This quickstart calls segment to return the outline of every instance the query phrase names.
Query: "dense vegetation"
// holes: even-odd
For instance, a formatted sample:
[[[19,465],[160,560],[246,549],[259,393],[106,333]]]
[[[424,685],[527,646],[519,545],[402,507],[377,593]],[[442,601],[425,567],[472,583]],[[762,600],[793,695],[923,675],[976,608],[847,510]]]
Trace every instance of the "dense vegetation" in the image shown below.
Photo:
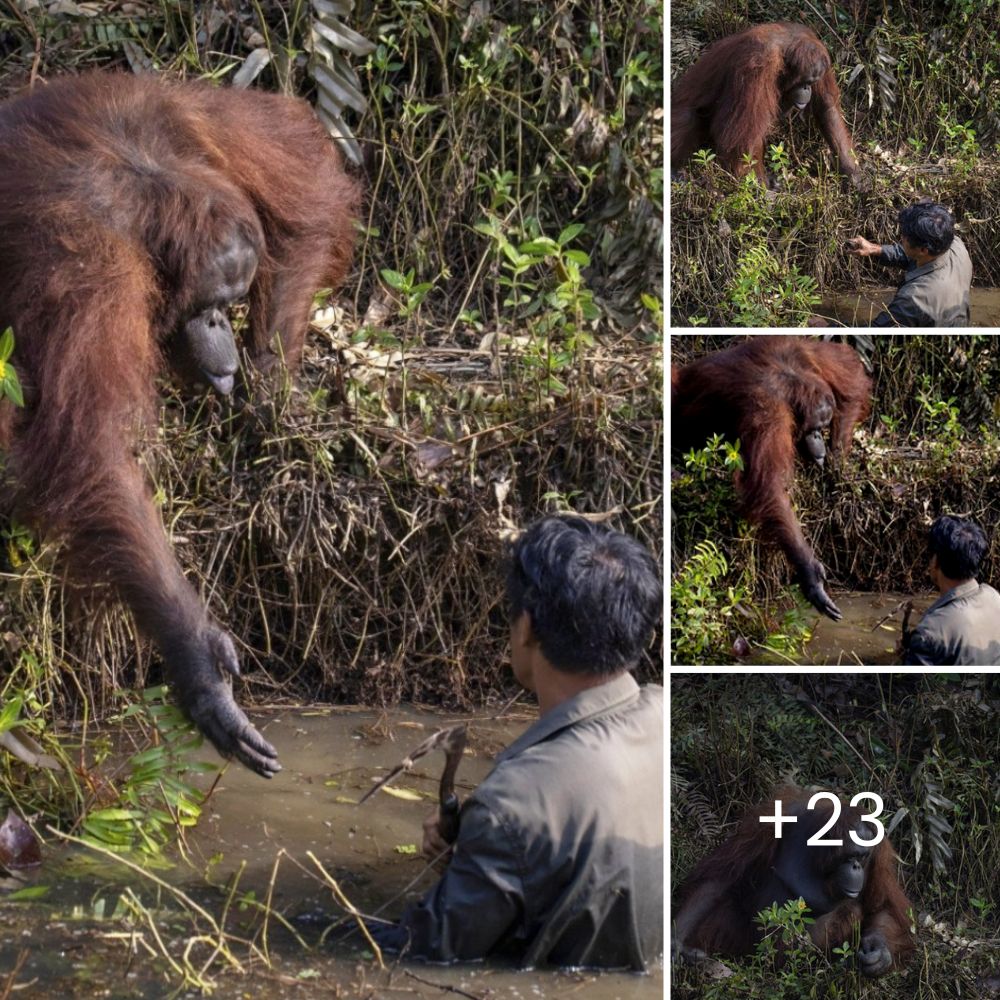
[[[240,700],[359,701],[383,706],[407,698],[462,708],[510,694],[500,565],[509,533],[544,512],[571,510],[607,518],[659,552],[662,544],[662,5],[657,3],[425,5],[400,2],[361,4],[343,24],[361,36],[354,53],[322,42],[320,7],[303,3],[15,5],[0,11],[0,96],[58,75],[98,68],[212,78],[302,94],[327,110],[324,68],[351,77],[364,100],[339,108],[367,189],[353,277],[335,304],[321,300],[300,375],[242,414],[165,380],[162,434],[143,448],[163,517],[185,570],[239,640],[246,674]],[[8,516],[0,518],[0,728],[38,738],[55,756],[100,766],[109,748],[88,735],[57,741],[51,728],[57,721],[107,719],[162,675],[127,614],[63,586],[57,549]],[[26,764],[0,752],[0,795],[53,814],[94,809],[95,795],[67,780],[58,799],[47,780],[25,789]],[[117,789],[136,806],[177,762],[138,760],[138,782]],[[171,729],[177,723],[154,694],[138,715]],[[2,343],[5,371],[17,370],[16,332]],[[645,677],[660,677],[655,648],[641,668]],[[115,791],[101,783],[100,805],[115,802]],[[172,809],[187,808],[183,789],[169,798]]]
[[[942,1000],[989,991],[1000,970],[1000,947],[996,935],[1000,913],[1000,883],[995,876],[1000,860],[1000,718],[1000,679],[990,674],[925,676],[912,671],[907,674],[745,675],[698,674],[674,678],[672,685],[671,872],[675,891],[695,863],[733,831],[738,820],[785,782],[846,792],[876,791],[885,802],[887,831],[899,856],[903,886],[913,905],[917,952],[905,970],[866,984],[848,962],[826,958],[786,919],[791,957],[777,973],[767,957],[731,963],[735,975],[714,980],[695,970],[684,970],[674,981],[672,995],[687,1000],[796,1000],[807,997]],[[782,931],[771,931],[771,947]]]
[[[997,224],[1000,193],[1000,75],[994,55],[1000,42],[1000,9],[995,2],[892,0],[886,3],[852,2],[809,15],[798,5],[782,1],[706,4],[689,1],[671,5],[671,73],[676,76],[692,63],[707,42],[754,24],[783,20],[807,22],[828,47],[837,69],[845,117],[871,190],[862,193],[842,186],[818,130],[804,121],[785,122],[772,137],[768,167],[777,180],[776,195],[768,195],[753,180],[735,181],[712,161],[690,167],[687,180],[671,187],[671,318],[676,325],[745,326],[799,326],[831,293],[893,283],[890,272],[844,253],[844,241],[857,234],[882,243],[895,239],[897,211],[919,197],[929,196],[952,210],[974,263],[974,286],[1000,286],[1000,229]]]
[[[972,517],[985,528],[992,544],[982,569],[983,580],[995,580],[1000,551],[1000,508],[996,488],[1000,450],[994,402],[1000,389],[1000,344],[993,335],[937,336],[857,334],[849,336],[869,368],[873,381],[873,405],[868,422],[855,435],[855,446],[845,469],[838,475],[811,475],[800,463],[791,494],[804,530],[840,588],[911,593],[926,590],[926,531],[932,519],[947,512]],[[675,456],[672,489],[672,662],[678,664],[730,662],[737,637],[768,642],[777,654],[795,655],[796,644],[805,634],[807,616],[801,613],[798,589],[789,586],[786,560],[770,546],[763,546],[741,516],[734,484],[734,442],[719,442],[688,457]],[[730,336],[685,334],[671,338],[671,363],[680,364],[698,353],[732,344]]]

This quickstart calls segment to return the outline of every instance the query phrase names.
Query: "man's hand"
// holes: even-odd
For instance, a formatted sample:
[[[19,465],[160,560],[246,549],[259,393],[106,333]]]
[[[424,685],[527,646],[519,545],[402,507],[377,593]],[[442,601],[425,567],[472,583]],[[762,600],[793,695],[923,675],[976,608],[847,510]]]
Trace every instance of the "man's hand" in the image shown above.
[[[845,248],[848,253],[857,256],[874,256],[881,253],[881,245],[867,240],[863,237],[858,236],[851,238],[846,241]]]
[[[436,810],[423,821],[423,832],[422,853],[426,860],[434,866],[438,871],[442,871],[447,865],[452,855],[453,845],[447,842],[441,834],[440,825],[440,810]]]

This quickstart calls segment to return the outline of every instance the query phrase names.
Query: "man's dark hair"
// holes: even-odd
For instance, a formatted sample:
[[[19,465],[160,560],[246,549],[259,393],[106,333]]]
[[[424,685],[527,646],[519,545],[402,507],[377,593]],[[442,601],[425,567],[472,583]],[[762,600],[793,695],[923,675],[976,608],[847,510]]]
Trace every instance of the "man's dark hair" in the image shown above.
[[[982,528],[971,520],[947,516],[934,520],[929,533],[929,547],[931,555],[937,556],[939,570],[950,579],[963,580],[975,576],[988,547],[986,536]]]
[[[552,665],[567,672],[601,675],[634,668],[662,613],[662,590],[654,558],[638,541],[622,533],[574,516],[550,516],[533,523],[513,544],[508,572],[507,593],[513,621],[526,610],[543,653]]]
[[[951,245],[955,237],[954,220],[951,214],[944,206],[928,200],[917,202],[904,208],[899,212],[898,219],[900,233],[913,245],[926,249],[930,254],[937,256],[945,252]]]

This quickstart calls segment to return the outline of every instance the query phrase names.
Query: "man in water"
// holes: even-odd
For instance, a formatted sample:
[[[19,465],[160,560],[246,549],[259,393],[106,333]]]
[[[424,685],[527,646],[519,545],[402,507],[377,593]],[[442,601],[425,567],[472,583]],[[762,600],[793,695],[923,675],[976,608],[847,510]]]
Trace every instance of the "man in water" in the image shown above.
[[[438,963],[498,956],[528,967],[545,964],[643,970],[663,952],[663,718],[661,686],[639,686],[631,675],[662,614],[662,591],[654,559],[644,547],[628,536],[577,517],[547,517],[530,526],[514,544],[508,574],[512,670],[519,683],[538,697],[540,719],[496,758],[495,768],[463,804],[457,840],[452,848],[442,838],[437,813],[424,823],[424,852],[431,860],[449,856],[443,876],[420,902],[408,908],[398,924],[368,924],[380,947]]]
[[[969,300],[972,272],[971,260],[963,242],[955,234],[954,219],[944,206],[930,201],[921,201],[902,209],[898,215],[899,243],[880,245],[859,236],[848,240],[847,251],[855,256],[874,256],[886,266],[906,268],[904,279],[890,305],[872,321],[872,327],[967,327],[970,321]]]
[[[904,665],[948,665],[993,666],[1000,662],[1000,594],[988,584],[978,582],[975,577],[988,546],[984,531],[971,520],[947,516],[938,518],[932,525],[929,534],[930,563],[928,571],[940,595],[924,615],[919,624],[904,640]]]

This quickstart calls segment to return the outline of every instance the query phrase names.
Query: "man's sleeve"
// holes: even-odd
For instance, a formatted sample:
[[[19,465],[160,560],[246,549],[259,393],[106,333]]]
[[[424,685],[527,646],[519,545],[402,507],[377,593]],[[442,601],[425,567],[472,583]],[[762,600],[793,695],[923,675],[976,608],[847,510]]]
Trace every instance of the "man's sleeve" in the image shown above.
[[[885,310],[878,314],[871,323],[872,327],[920,327],[935,326],[933,319],[914,303],[907,293],[904,286]],[[881,244],[881,253],[875,258],[881,263],[887,266],[909,268],[913,266],[913,262],[905,254],[900,244]]]
[[[879,262],[887,266],[901,267],[906,268],[912,266],[912,261],[906,255],[899,243],[892,244],[881,244],[881,251],[877,258]]]
[[[910,666],[934,666],[943,664],[942,653],[931,636],[918,627],[910,636],[903,654],[903,665]]]
[[[913,300],[907,292],[905,284],[884,311],[879,314],[872,322],[872,327],[927,327],[935,325],[933,319],[924,312]]]
[[[407,910],[399,927],[409,938],[408,955],[435,961],[473,960],[486,956],[501,942],[516,934],[522,924],[524,911],[524,893],[520,859],[522,855],[514,833],[482,803],[472,798],[462,810],[460,831],[452,859],[441,879],[419,903]]]

